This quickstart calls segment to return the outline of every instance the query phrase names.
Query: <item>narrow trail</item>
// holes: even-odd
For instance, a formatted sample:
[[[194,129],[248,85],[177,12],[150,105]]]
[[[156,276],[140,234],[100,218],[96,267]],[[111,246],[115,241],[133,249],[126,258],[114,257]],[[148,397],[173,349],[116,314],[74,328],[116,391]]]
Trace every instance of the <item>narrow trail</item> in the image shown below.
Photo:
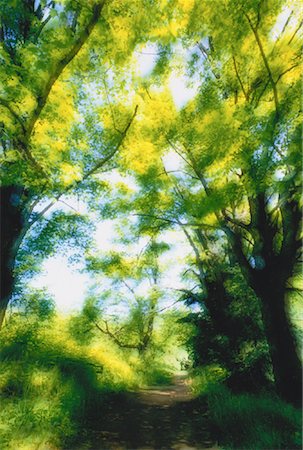
[[[87,436],[86,442],[76,450],[97,450],[101,449],[112,450],[158,450],[162,449],[185,450],[205,449],[214,450],[218,449],[210,436],[209,426],[206,406],[193,398],[189,390],[184,377],[176,376],[172,385],[150,387],[135,393],[131,393],[118,404],[117,402],[110,405],[102,417],[98,418],[98,422],[94,424],[94,429],[86,429]]]

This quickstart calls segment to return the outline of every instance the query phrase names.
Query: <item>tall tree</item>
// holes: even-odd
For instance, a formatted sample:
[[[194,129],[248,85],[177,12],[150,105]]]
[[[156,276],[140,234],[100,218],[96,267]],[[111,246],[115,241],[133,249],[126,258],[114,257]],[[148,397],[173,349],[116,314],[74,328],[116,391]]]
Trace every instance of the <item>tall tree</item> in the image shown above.
[[[145,199],[136,203],[145,216],[161,217],[161,209],[171,211],[161,223],[191,225],[198,229],[213,228],[229,248],[232,264],[238,264],[247,283],[261,300],[262,314],[278,393],[288,401],[295,403],[301,398],[301,369],[289,316],[287,295],[291,278],[297,266],[301,243],[300,239],[301,221],[300,205],[301,197],[301,158],[300,125],[302,118],[300,103],[301,90],[300,71],[300,39],[302,24],[299,9],[280,1],[223,1],[190,2],[191,16],[186,32],[178,35],[193,57],[188,69],[202,80],[198,96],[184,107],[175,123],[154,138],[158,149],[158,163],[153,160],[141,171],[135,168],[137,178],[151,199],[149,212],[144,205]],[[163,173],[159,156],[169,149],[174,151],[183,162],[183,176],[176,176],[175,183],[180,195],[175,199],[163,192],[167,185],[160,178]],[[178,217],[173,217],[177,209]]]
[[[295,269],[301,244],[299,236],[301,224],[300,201],[300,135],[299,128],[300,114],[299,99],[300,73],[299,69],[300,57],[299,44],[300,18],[290,9],[287,18],[280,15],[282,3],[278,2],[237,2],[214,2],[216,9],[203,2],[196,4],[189,33],[198,43],[197,48],[201,55],[203,68],[201,92],[198,98],[181,113],[179,125],[175,127],[174,144],[201,185],[202,191],[192,196],[192,202],[199,202],[201,210],[196,210],[196,219],[207,218],[211,224],[224,232],[232,253],[248,283],[261,300],[263,319],[271,356],[276,384],[279,393],[287,400],[296,403],[301,396],[301,371],[287,306],[287,291],[290,279]],[[201,29],[199,18],[203,16],[205,30]]]
[[[99,106],[108,103],[111,124],[103,118],[97,120],[94,125],[99,134],[95,132],[95,148],[91,151],[90,140],[84,145],[75,138],[72,144],[70,137],[73,124],[77,121],[76,109],[82,104],[82,115],[88,107],[88,102],[83,101],[83,91],[79,85],[84,82],[98,93],[99,85],[95,83],[97,77],[113,80],[118,72],[123,79],[122,67],[130,57],[137,43],[145,41],[149,31],[157,21],[160,10],[148,17],[144,14],[153,7],[149,2],[93,1],[89,2],[69,0],[63,1],[33,1],[1,2],[0,51],[2,62],[0,103],[1,123],[1,274],[0,327],[14,286],[14,268],[16,256],[21,242],[27,231],[36,220],[35,208],[41,199],[50,198],[52,202],[99,171],[117,152],[122,144],[137,111],[135,107],[124,108],[121,114],[114,118],[112,100],[105,84]],[[97,121],[102,121],[101,128]]]

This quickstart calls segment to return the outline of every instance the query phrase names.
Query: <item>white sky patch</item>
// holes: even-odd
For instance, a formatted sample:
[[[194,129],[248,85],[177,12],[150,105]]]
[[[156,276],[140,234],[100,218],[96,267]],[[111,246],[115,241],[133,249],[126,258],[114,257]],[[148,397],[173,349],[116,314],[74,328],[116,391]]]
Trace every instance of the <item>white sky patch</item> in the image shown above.
[[[68,262],[67,258],[61,256],[57,256],[49,259],[43,263],[41,274],[31,281],[31,286],[35,288],[47,288],[48,292],[54,297],[58,310],[63,313],[67,313],[74,310],[78,310],[82,307],[86,291],[89,286],[90,278],[88,274],[83,274],[75,271]]]
[[[105,173],[100,174],[100,179],[103,181],[107,181],[112,184],[123,183],[127,184],[127,186],[131,189],[135,190],[137,187],[135,180],[131,176],[127,176],[123,175],[117,170],[113,169],[111,172]]]
[[[50,258],[42,264],[42,273],[36,276],[29,284],[34,288],[46,288],[49,293],[54,297],[58,311],[65,314],[81,310],[89,288],[96,282],[96,278],[92,277],[87,273],[82,273],[79,271],[83,266],[72,266],[68,261],[67,257],[61,256],[56,256]],[[184,281],[181,280],[181,276],[184,269],[183,261],[185,256],[190,253],[191,250],[181,230],[173,230],[164,232],[160,239],[172,246],[172,248],[161,256],[159,262],[163,268],[162,277],[159,287],[166,291],[166,299],[161,303],[161,307],[165,307],[173,303],[179,294],[174,290],[184,287]],[[124,252],[125,246],[114,241],[117,236],[115,229],[115,220],[106,220],[97,224],[95,237],[97,245],[97,249],[101,252],[101,256],[111,250]],[[136,243],[127,248],[128,252],[135,256],[139,254],[146,245],[148,238],[142,238]],[[148,294],[151,286],[147,278],[135,289],[137,295],[143,296]],[[98,284],[102,285],[103,290],[110,288],[110,282],[100,273]],[[112,308],[112,312],[120,312],[120,305]],[[115,290],[113,289],[112,301],[115,302]],[[125,305],[121,305],[121,312],[125,310]],[[130,294],[127,290],[125,294]]]
[[[201,80],[189,78],[185,73],[188,60],[192,54],[193,50],[184,49],[180,43],[179,43],[174,46],[174,50],[177,66],[182,60],[183,69],[183,73],[180,73],[180,70],[172,70],[172,73],[169,78],[168,83],[169,89],[170,89],[175,103],[178,108],[182,108],[190,100],[197,95]],[[135,51],[135,57],[137,61],[138,69],[138,75],[142,77],[146,77],[150,75],[156,64],[159,50],[156,44],[152,43],[149,43],[142,47],[138,47]]]
[[[148,44],[142,47],[138,47],[135,51],[135,56],[137,61],[138,67],[138,75],[142,77],[146,77],[147,76],[151,73],[155,66],[157,59],[157,53],[158,49],[156,44],[152,43],[148,43]]]
[[[186,73],[188,64],[192,56],[193,52],[197,52],[196,51],[195,47],[190,49],[183,47],[182,42],[177,42],[173,47],[173,52],[172,71],[170,76],[168,80],[168,85],[172,95],[177,108],[181,109],[193,98],[197,95],[199,88],[201,84],[201,80],[197,77],[189,77]]]
[[[161,284],[167,288],[179,289],[184,286],[184,282],[181,279],[182,272],[184,271],[184,260],[187,255],[191,253],[191,249],[182,230],[178,229],[164,232],[160,239],[171,246],[170,250],[162,254],[160,258],[160,263],[164,266],[163,277]]]
[[[173,150],[169,150],[162,158],[163,163],[166,171],[174,171],[179,170],[182,168],[183,162],[182,158]]]
[[[175,103],[177,107],[181,109],[183,107],[193,98],[197,95],[199,88],[200,84],[197,80],[193,83],[189,84],[189,78],[184,75],[177,75],[173,73],[170,77],[168,84],[172,94]]]
[[[277,20],[270,33],[273,40],[277,40],[277,39],[281,33],[289,17],[293,10],[289,7],[285,6],[280,14],[277,18]],[[292,14],[291,18],[290,16],[289,22],[287,26],[287,31],[294,29],[294,28],[297,24],[298,20],[297,21],[298,15],[296,14]]]
[[[286,173],[287,173],[286,168],[279,168],[281,169],[277,169],[274,174],[274,178],[277,180],[281,180],[285,177]]]
[[[116,234],[114,229],[115,223],[113,220],[105,220],[103,221],[98,223],[96,227],[95,239],[96,241],[98,251],[99,250],[102,252],[108,252],[111,250],[117,250],[112,241],[115,235]]]

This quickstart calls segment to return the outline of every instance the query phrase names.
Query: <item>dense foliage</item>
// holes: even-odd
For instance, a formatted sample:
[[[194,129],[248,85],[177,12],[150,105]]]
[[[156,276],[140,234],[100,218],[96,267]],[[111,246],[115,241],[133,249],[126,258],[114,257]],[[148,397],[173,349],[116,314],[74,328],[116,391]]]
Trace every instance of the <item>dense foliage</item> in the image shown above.
[[[192,367],[193,388],[197,395],[207,396],[218,439],[231,448],[295,448],[298,444],[298,416],[294,407],[300,407],[302,388],[298,322],[294,318],[300,299],[302,217],[301,122],[301,53],[302,19],[298,0],[182,0],[164,1],[142,0],[48,0],[0,1],[0,199],[1,266],[0,307],[0,393],[2,402],[0,435],[7,448],[34,448],[42,445],[69,446],[76,437],[77,425],[89,420],[97,404],[102,411],[110,394],[166,381],[176,369]],[[54,301],[45,290],[34,289],[30,283],[45,260],[59,254],[68,256],[68,265],[78,264],[90,276],[91,286],[81,309],[64,320],[56,314]],[[250,427],[260,429],[260,439],[250,432],[238,436],[234,421],[223,421],[222,416],[247,415]],[[111,222],[114,238],[109,249],[97,247],[96,230],[104,220]],[[187,96],[180,102],[174,88],[182,79]],[[265,426],[249,417],[259,415],[270,421]],[[142,57],[149,57],[149,68],[145,72]],[[280,423],[286,433],[273,436]],[[285,414],[273,412],[287,404]],[[256,407],[246,408],[252,400]]]

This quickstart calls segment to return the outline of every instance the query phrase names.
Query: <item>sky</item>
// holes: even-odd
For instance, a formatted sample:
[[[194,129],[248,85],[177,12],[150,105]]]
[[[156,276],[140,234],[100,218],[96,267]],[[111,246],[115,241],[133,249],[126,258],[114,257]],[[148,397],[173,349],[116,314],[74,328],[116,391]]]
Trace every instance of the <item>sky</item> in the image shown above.
[[[61,255],[48,258],[43,264],[41,274],[34,277],[30,284],[33,288],[46,288],[48,292],[52,295],[56,303],[57,309],[62,313],[70,313],[74,311],[80,310],[86,297],[88,290],[92,284],[92,278],[86,273],[81,272],[80,267],[70,265],[67,258]],[[189,251],[188,246],[184,239],[183,232],[167,232],[164,238],[166,242],[173,244],[178,243],[178,250],[174,248],[163,256],[163,262],[167,267],[166,273],[162,283],[163,286],[177,288],[181,287],[180,278],[180,272],[181,266],[179,263],[184,255]],[[177,108],[181,108],[192,98],[196,95],[198,87],[197,83],[193,85],[189,86],[189,79],[178,71],[178,75],[174,74],[170,77],[168,84]],[[113,241],[115,237],[114,221],[109,220],[105,220],[97,224],[95,239],[99,250],[105,252],[115,248]],[[149,44],[135,52],[138,64],[138,74],[142,77],[148,77],[152,70],[156,62],[156,54],[157,50],[155,44]],[[174,154],[170,153],[163,160],[167,170],[173,170],[178,166],[178,162]],[[69,198],[67,203],[73,208],[81,212],[85,212],[85,205],[79,203]],[[65,204],[61,203],[57,203],[52,210],[59,208],[68,211],[70,208]],[[113,171],[109,176],[112,182],[119,181],[119,175]],[[177,50],[181,53],[181,48]]]
[[[48,292],[52,295],[56,303],[58,310],[62,313],[69,313],[80,309],[84,301],[89,288],[93,285],[94,281],[87,273],[80,272],[83,266],[70,264],[67,257],[61,255],[57,255],[46,260],[43,264],[42,273],[36,276],[31,282],[31,286],[37,288],[47,288]],[[171,245],[172,249],[167,252],[162,256],[160,261],[161,265],[165,267],[164,277],[161,281],[161,286],[169,290],[181,288],[184,285],[180,281],[180,277],[182,270],[182,258],[191,251],[181,231],[167,231],[162,237],[163,241]],[[110,250],[119,250],[119,244],[113,242],[116,237],[114,220],[105,220],[97,224],[95,238],[98,250],[103,254]],[[133,249],[134,253],[138,254],[144,245],[141,241],[141,245]],[[141,296],[148,287],[145,283],[138,292]],[[172,303],[169,299],[167,304]]]

